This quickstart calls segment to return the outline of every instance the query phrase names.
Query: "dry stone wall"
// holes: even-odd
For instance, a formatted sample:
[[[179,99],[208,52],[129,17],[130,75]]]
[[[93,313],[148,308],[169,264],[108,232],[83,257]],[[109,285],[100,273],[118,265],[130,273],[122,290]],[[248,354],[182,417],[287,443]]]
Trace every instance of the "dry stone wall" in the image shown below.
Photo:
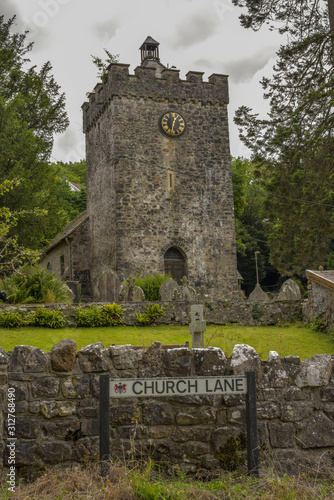
[[[280,358],[276,352],[271,352],[268,361],[262,361],[253,348],[243,344],[236,345],[231,358],[226,358],[220,348],[194,349],[186,348],[163,350],[160,342],[155,342],[146,350],[134,350],[130,345],[104,347],[100,342],[81,348],[76,354],[76,343],[69,339],[56,344],[50,353],[45,353],[39,348],[21,345],[9,353],[0,348],[0,395],[1,403],[0,426],[0,448],[5,474],[8,463],[7,397],[8,389],[15,389],[15,438],[15,467],[43,467],[61,463],[66,464],[98,459],[99,441],[98,405],[99,401],[99,375],[107,373],[116,379],[135,378],[237,375],[255,370],[257,378],[257,412],[262,464],[265,456],[269,455],[288,468],[294,462],[314,465],[318,460],[334,465],[334,354],[317,355],[302,362],[296,355]],[[245,435],[245,395],[212,395],[153,399],[129,399],[112,401],[110,425],[111,447],[113,457],[137,458],[150,454],[155,460],[168,462],[171,468],[176,467],[185,472],[195,472],[199,469],[213,469],[220,466],[217,454],[222,458],[228,438]]]

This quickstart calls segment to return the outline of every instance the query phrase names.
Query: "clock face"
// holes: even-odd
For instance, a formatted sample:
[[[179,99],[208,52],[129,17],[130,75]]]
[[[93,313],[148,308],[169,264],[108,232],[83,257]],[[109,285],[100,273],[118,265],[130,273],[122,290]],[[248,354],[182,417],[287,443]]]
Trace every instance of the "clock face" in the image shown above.
[[[184,132],[185,128],[185,120],[181,115],[177,113],[172,111],[168,111],[161,117],[160,122],[161,130],[169,137],[178,137]]]

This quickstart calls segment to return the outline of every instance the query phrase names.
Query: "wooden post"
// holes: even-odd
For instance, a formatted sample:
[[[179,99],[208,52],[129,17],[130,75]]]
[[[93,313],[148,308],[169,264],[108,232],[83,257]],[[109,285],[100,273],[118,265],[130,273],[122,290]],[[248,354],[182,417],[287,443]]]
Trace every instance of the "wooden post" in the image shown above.
[[[257,422],[256,399],[256,385],[255,372],[246,372],[247,380],[246,410],[247,434],[247,451],[248,471],[255,476],[259,477],[259,456],[258,439]]]
[[[106,476],[108,472],[108,462],[110,455],[110,412],[109,408],[110,402],[110,379],[109,375],[100,375],[100,398],[99,410],[100,412],[99,419],[100,449],[100,464],[101,476]]]

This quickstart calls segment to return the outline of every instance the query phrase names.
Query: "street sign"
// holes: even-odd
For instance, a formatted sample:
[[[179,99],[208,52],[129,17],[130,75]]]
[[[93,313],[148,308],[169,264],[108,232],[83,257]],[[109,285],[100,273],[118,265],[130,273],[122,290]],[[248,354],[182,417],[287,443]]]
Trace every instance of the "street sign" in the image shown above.
[[[200,395],[244,394],[247,392],[247,380],[246,376],[231,376],[227,377],[196,377],[174,378],[135,379],[119,379],[110,381],[110,398],[145,397],[187,396]]]
[[[257,419],[256,406],[256,384],[254,372],[247,372],[246,375],[219,377],[185,377],[181,378],[125,379],[110,379],[109,375],[100,375],[100,453],[101,475],[107,475],[107,462],[110,456],[110,399],[119,398],[141,398],[209,395],[246,394],[247,453],[248,469],[255,476],[259,476]]]

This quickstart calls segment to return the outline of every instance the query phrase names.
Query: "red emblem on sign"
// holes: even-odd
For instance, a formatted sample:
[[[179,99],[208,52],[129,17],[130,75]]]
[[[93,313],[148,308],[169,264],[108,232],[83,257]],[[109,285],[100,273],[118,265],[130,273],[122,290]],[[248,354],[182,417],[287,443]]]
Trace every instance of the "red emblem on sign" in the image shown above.
[[[118,383],[120,384],[115,384],[115,392],[121,394],[126,392],[126,384],[124,384]]]

